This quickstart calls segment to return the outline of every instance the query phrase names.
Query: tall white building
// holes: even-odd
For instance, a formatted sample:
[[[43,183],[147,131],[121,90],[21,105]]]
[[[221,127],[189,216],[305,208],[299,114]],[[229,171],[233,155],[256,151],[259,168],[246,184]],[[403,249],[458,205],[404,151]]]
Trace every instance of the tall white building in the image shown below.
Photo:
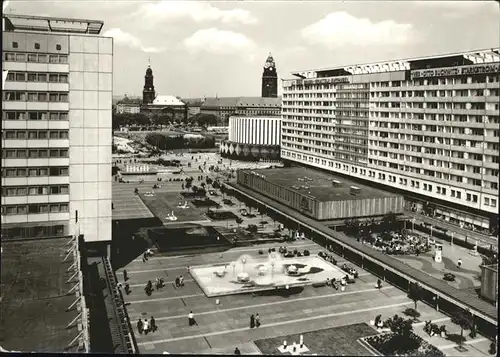
[[[281,158],[403,190],[414,209],[431,206],[432,213],[446,220],[480,229],[491,229],[498,225],[499,134],[499,49],[415,59],[294,72],[295,79],[283,80]]]
[[[102,21],[15,15],[4,15],[3,50],[3,70],[9,70],[2,92],[2,179],[1,220],[3,237],[38,237],[83,234],[86,242],[111,242],[111,181],[113,58],[113,39],[99,36],[103,25]]]

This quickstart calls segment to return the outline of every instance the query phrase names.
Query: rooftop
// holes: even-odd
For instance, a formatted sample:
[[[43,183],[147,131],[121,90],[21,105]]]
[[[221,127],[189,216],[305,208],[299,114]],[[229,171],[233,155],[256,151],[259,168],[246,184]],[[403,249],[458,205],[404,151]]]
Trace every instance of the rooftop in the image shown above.
[[[220,98],[207,98],[205,102],[202,104],[202,108],[207,107],[247,107],[270,108],[281,108],[281,97],[274,98],[260,97],[224,97]]]
[[[26,31],[47,32],[68,33],[91,34],[97,35],[101,32],[104,22],[99,20],[93,20],[70,18],[47,17],[43,16],[37,16],[13,14],[4,14],[3,17],[6,21],[5,31]]]
[[[157,95],[156,97],[150,105],[153,106],[160,106],[158,105],[167,106],[177,106],[181,105],[184,106],[185,104],[178,98],[174,96],[168,95]]]
[[[27,352],[64,352],[66,347],[77,336],[78,332],[76,328],[67,328],[67,326],[77,315],[76,309],[68,312],[66,310],[75,300],[75,296],[67,293],[73,284],[65,283],[70,277],[67,270],[73,262],[71,258],[63,262],[66,255],[68,238],[49,239],[9,242],[2,240],[1,271],[0,342],[2,347],[8,350]]]
[[[292,190],[309,196],[321,202],[348,200],[357,200],[370,198],[395,197],[399,195],[377,189],[348,180],[346,178],[320,172],[306,168],[298,167],[292,167],[290,168],[267,169],[259,170],[247,170],[264,176],[267,181],[286,187]],[[360,193],[355,196],[350,194],[350,186],[354,186],[360,189]],[[336,180],[340,183],[339,187],[334,187],[332,182]]]
[[[449,66],[456,62],[460,65],[489,63],[500,62],[500,48],[494,48],[490,49],[485,49],[467,52],[453,53],[430,56],[371,63],[349,65],[297,71],[292,72],[292,75],[302,78],[310,78],[325,77],[327,73],[332,76],[389,72],[416,69],[421,69],[423,68],[413,68],[414,66],[421,67],[423,61],[424,65],[423,69],[427,68],[447,67],[440,60],[449,60]],[[435,62],[440,64],[433,66],[429,62]]]

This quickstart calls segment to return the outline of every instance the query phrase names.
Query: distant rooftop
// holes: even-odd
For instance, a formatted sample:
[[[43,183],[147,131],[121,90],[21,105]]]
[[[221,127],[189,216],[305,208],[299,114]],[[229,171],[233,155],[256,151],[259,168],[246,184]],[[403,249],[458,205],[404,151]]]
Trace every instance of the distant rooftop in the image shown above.
[[[99,35],[105,22],[98,20],[77,19],[71,18],[63,18],[12,14],[3,14],[6,23],[5,26],[5,31],[24,31],[45,32],[68,33],[90,34]]]
[[[303,167],[292,167],[289,168],[246,170],[244,171],[253,172],[259,175],[263,175],[267,181],[274,183],[315,199],[320,202],[351,200],[355,200],[371,198],[398,197],[399,195],[391,193],[352,181],[342,177]],[[350,189],[351,185],[361,190],[356,196],[350,195]]]
[[[274,98],[260,97],[223,97],[219,98],[207,98],[205,102],[202,104],[202,108],[213,107],[247,107],[270,108],[281,108],[281,104],[282,102],[281,97]]]

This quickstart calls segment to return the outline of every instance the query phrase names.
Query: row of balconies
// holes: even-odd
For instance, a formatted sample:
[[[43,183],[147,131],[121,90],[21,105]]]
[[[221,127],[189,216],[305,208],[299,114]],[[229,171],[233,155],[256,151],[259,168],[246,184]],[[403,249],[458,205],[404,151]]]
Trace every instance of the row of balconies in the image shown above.
[[[24,62],[20,62],[2,61],[3,70],[25,72],[39,72],[46,73],[44,72],[57,73],[69,73],[69,64],[40,63]]]
[[[3,177],[1,180],[1,186],[23,186],[46,185],[69,184],[69,176],[43,176],[41,177]]]
[[[44,222],[69,221],[70,217],[70,212],[63,212],[61,213],[49,213],[37,214],[15,215],[6,215],[1,217],[1,224],[11,224],[15,223],[19,224],[21,223]]]
[[[2,126],[3,130],[13,130],[17,129],[22,130],[33,130],[40,129],[38,130],[51,129],[69,129],[69,120],[2,120]]]
[[[63,83],[41,82],[16,82],[6,81],[4,84],[3,91],[19,91],[42,92],[52,91],[57,92],[69,92],[70,88],[69,87],[69,83]]]
[[[38,195],[20,196],[16,196],[2,197],[1,201],[2,205],[17,205],[29,204],[52,203],[62,203],[69,202],[70,199],[69,194],[57,194],[51,195],[45,194],[47,195]]]
[[[7,167],[36,167],[57,166],[69,166],[70,162],[70,158],[2,158],[2,167],[6,168]]]
[[[69,111],[69,102],[38,102],[16,101],[2,101],[2,110],[23,111]]]
[[[4,149],[7,148],[70,148],[69,139],[50,139],[22,140],[11,139],[7,140],[2,140],[2,145]]]

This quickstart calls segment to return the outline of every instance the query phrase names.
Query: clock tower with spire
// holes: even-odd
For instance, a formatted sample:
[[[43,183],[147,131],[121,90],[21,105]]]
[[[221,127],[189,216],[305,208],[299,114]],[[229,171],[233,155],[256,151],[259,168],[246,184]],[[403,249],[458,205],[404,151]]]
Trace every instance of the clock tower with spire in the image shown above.
[[[269,97],[276,98],[278,93],[277,92],[277,85],[278,79],[275,62],[271,54],[271,52],[265,62],[264,69],[262,79],[262,97]]]
[[[150,64],[150,58],[148,61],[148,67],[146,71],[145,79],[145,83],[143,91],[143,105],[146,105],[152,103],[156,96],[155,90],[153,82],[154,78],[152,70]]]

